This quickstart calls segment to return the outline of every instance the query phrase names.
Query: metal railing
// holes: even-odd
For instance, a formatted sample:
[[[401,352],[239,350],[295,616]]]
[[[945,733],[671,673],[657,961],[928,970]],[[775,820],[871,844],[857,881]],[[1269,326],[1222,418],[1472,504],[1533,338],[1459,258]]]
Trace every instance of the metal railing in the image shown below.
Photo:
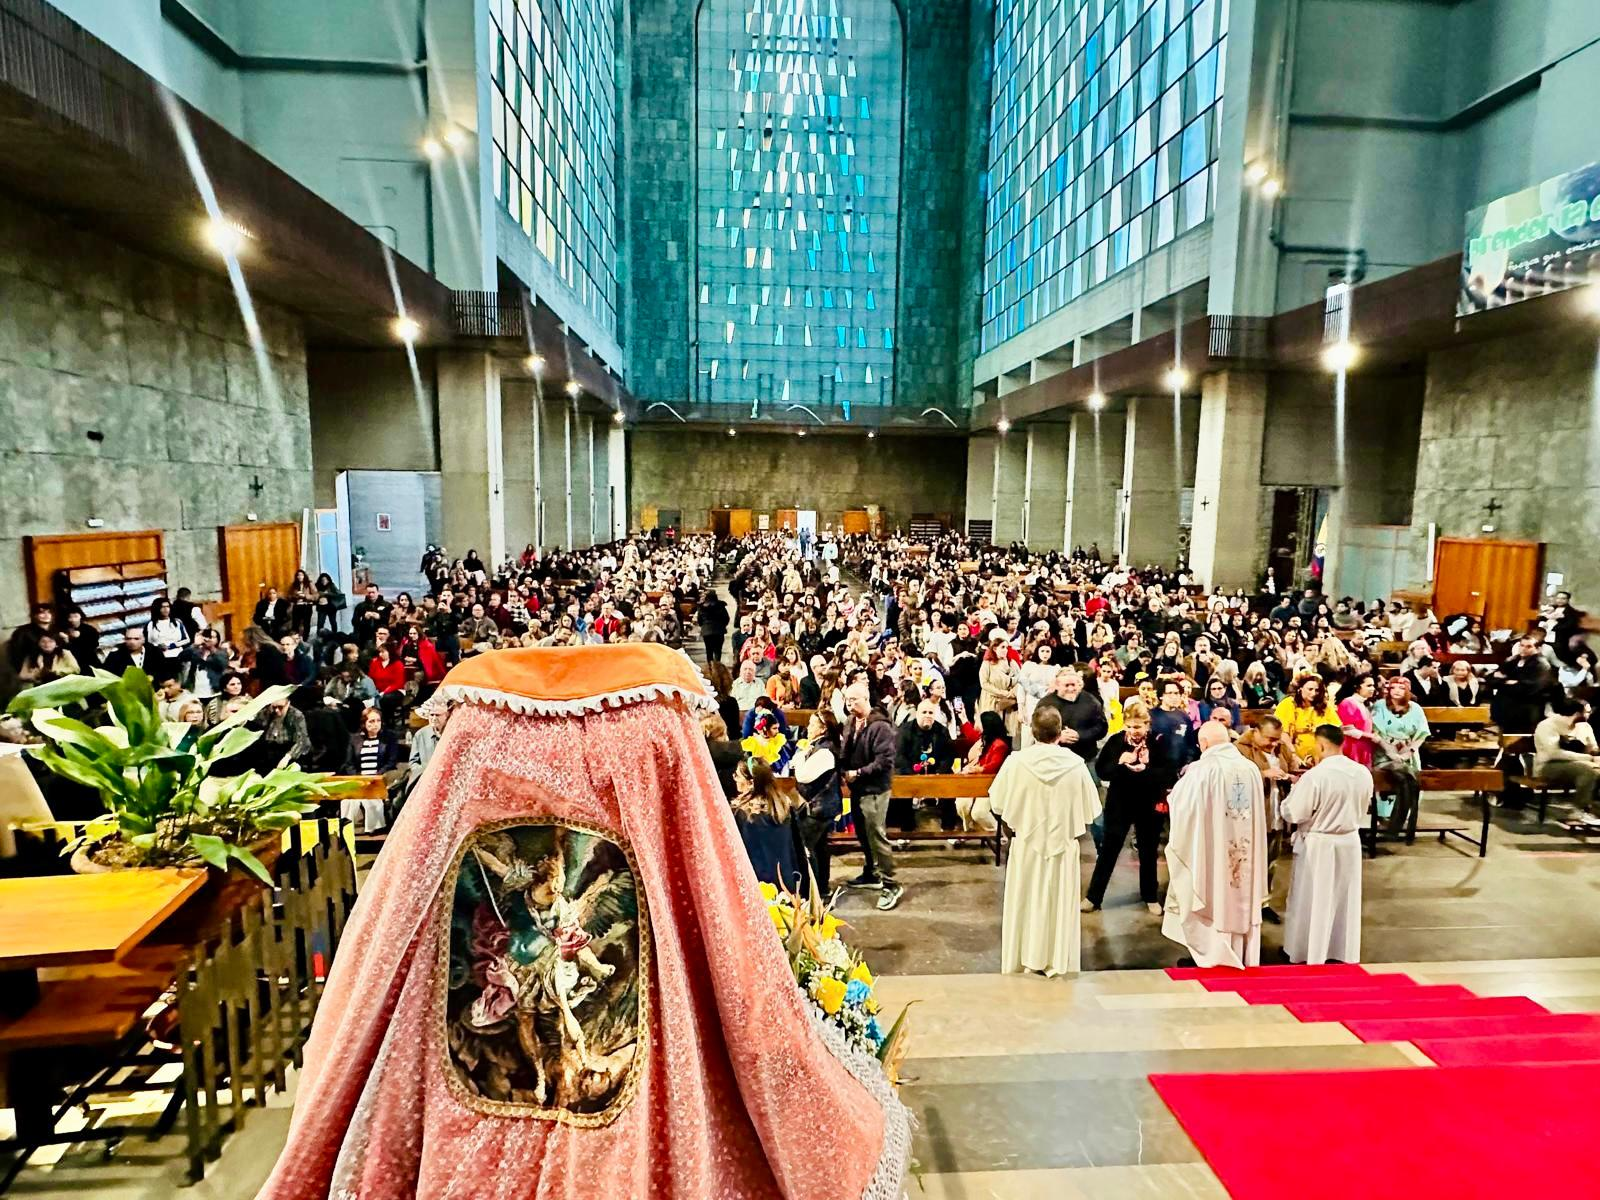
[[[1271,352],[1270,319],[1250,316],[1212,315],[1209,319],[1208,358],[1255,360],[1268,358]]]
[[[451,299],[452,330],[461,337],[504,337],[522,339],[527,338],[526,303],[522,294],[517,292],[453,291]]]

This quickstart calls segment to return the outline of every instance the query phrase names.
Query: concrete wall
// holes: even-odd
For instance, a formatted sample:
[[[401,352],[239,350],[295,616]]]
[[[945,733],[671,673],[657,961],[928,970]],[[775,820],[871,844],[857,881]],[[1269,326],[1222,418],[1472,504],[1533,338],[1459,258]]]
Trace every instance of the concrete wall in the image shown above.
[[[340,470],[357,469],[431,472],[439,470],[438,402],[433,353],[424,351],[418,353],[418,372],[415,376],[403,350],[314,350],[307,354],[315,506],[328,509],[335,504],[334,481]]]
[[[914,513],[948,513],[959,528],[966,497],[966,441],[960,438],[880,436],[872,441],[861,437],[816,435],[801,439],[790,434],[742,433],[735,438],[706,430],[637,429],[629,435],[627,487],[631,529],[638,529],[643,506],[681,509],[686,528],[703,528],[708,510],[725,504],[770,513],[782,508],[816,509],[821,523],[838,522],[841,510],[875,504],[882,506],[886,529],[904,526]]]
[[[1374,278],[1459,250],[1467,211],[1494,198],[1600,158],[1583,112],[1600,66],[1600,7],[1587,0],[1468,0],[1454,5],[1404,0],[1306,0],[1298,6],[1282,235],[1290,243],[1365,248]],[[1288,255],[1280,264],[1278,308],[1285,309],[1318,299],[1326,285],[1329,264],[1311,262],[1308,255]]]
[[[1595,335],[1566,330],[1508,338],[1438,353],[1429,358],[1412,524],[1413,583],[1425,573],[1427,523],[1437,523],[1439,535],[1480,536],[1484,523],[1495,524],[1498,536],[1547,542],[1546,571],[1563,573],[1578,605],[1593,610],[1600,602],[1600,562],[1594,550],[1600,539],[1600,348]],[[1502,507],[1492,516],[1485,510],[1492,498]]]
[[[248,343],[227,281],[134,253],[0,193],[0,628],[18,624],[27,616],[21,537],[84,531],[91,516],[110,530],[163,529],[172,582],[210,598],[220,593],[216,526],[240,522],[253,510],[261,521],[299,520],[312,499],[312,453],[303,334],[296,320],[278,309],[257,304],[265,345],[260,364]]]

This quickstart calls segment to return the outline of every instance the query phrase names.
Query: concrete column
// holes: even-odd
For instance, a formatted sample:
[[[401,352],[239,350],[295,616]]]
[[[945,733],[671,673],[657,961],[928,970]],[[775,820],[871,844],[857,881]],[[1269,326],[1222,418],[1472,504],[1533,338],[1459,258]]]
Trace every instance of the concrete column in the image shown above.
[[[1202,385],[1189,563],[1207,589],[1253,587],[1257,576],[1258,530],[1266,408],[1267,380],[1265,373],[1236,371],[1205,376]]]
[[[534,473],[537,465],[534,423],[536,410],[532,383],[525,379],[513,377],[502,380],[501,399],[504,454],[504,504],[507,546],[513,556],[520,553],[523,546],[538,539],[535,527]]]
[[[570,547],[570,542],[565,540],[564,506],[567,482],[566,439],[564,433],[567,405],[565,396],[552,396],[544,399],[540,409],[540,487],[542,522],[542,551],[558,545],[564,548]]]
[[[564,547],[569,550],[574,548],[573,493],[573,426],[574,416],[571,404],[563,404],[564,424],[564,501],[565,535]]]
[[[586,548],[594,543],[591,519],[592,509],[592,457],[591,453],[592,417],[574,408],[572,412],[571,488],[572,502],[573,544],[575,548]]]
[[[506,546],[500,378],[494,358],[485,352],[439,352],[436,360],[439,399],[441,486],[445,541],[454,554],[476,549],[491,563],[503,561]]]
[[[543,405],[540,385],[535,383],[530,401],[533,453],[531,477],[532,483],[532,518],[533,538],[537,551],[542,555],[546,537],[543,514],[543,427]]]
[[[992,500],[995,460],[995,444],[999,435],[985,434],[970,437],[967,445],[966,502],[966,513],[969,520],[989,520],[993,516]]]
[[[995,475],[992,485],[992,505],[994,524],[994,542],[999,545],[1007,545],[1023,538],[1023,514],[1026,478],[1027,438],[1020,430],[997,436],[994,453]]]
[[[1126,420],[1124,413],[1073,413],[1068,429],[1066,498],[1062,542],[1065,552],[1098,546],[1103,557],[1110,559],[1117,544],[1117,494],[1122,485]]]
[[[608,433],[607,446],[608,469],[607,474],[611,491],[611,535],[614,540],[626,538],[628,531],[628,523],[626,433],[621,427],[613,426]]]
[[[1047,551],[1060,549],[1066,509],[1069,427],[1063,424],[1040,424],[1029,427],[1028,438],[1029,452],[1026,543],[1032,550]]]
[[[1139,397],[1129,401],[1124,452],[1124,561],[1135,567],[1151,563],[1166,566],[1175,566],[1179,556],[1180,494],[1193,475],[1180,461],[1179,430],[1188,426],[1186,411],[1196,408],[1192,398],[1185,398],[1178,414],[1182,424],[1175,420],[1174,401],[1170,396]],[[1187,459],[1194,446],[1193,437],[1185,436],[1182,457]]]

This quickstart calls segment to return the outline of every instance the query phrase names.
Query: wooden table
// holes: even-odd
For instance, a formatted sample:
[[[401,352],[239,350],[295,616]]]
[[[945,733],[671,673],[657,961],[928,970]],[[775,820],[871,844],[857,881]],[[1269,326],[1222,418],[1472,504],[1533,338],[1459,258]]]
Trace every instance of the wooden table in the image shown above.
[[[15,1017],[32,1006],[38,998],[38,970],[42,968],[118,962],[206,883],[206,870],[168,868],[108,871],[103,873],[0,880],[0,1008],[0,1015]]]

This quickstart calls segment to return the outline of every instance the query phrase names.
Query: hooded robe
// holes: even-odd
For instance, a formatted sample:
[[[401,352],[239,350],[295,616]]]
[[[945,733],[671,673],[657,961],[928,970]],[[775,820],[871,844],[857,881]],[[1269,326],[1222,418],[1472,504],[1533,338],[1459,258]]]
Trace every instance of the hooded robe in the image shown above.
[[[1100,798],[1083,759],[1065,745],[1036,743],[1006,758],[990,789],[990,808],[1014,830],[1007,862],[1002,926],[1001,969],[1004,974],[1032,970],[1051,976],[1080,970],[1080,839],[1101,812]]]
[[[453,669],[438,693],[459,705],[367,881],[339,946],[306,1051],[289,1138],[262,1196],[266,1200],[429,1198],[778,1198],[899,1198],[909,1149],[908,1117],[877,1064],[822,1022],[796,986],[716,778],[697,717],[716,702],[687,657],[659,644],[626,645],[491,651]]]
[[[1165,936],[1187,947],[1197,966],[1247,967],[1260,964],[1261,904],[1267,892],[1266,821],[1263,780],[1258,768],[1227,741],[1207,749],[1190,765],[1169,794],[1170,834],[1166,853],[1169,879],[1162,930]]]

